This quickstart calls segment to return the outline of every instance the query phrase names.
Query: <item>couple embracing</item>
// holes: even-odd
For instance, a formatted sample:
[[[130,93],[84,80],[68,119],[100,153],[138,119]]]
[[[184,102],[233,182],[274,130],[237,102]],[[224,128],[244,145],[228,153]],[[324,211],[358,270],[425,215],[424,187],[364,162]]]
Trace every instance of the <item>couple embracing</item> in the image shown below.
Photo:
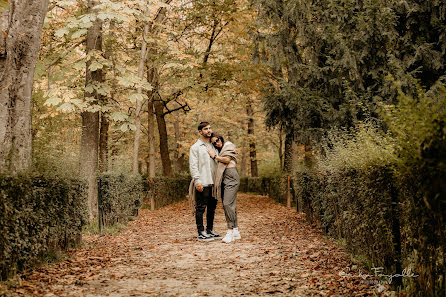
[[[196,143],[190,148],[189,162],[192,179],[189,189],[189,199],[195,212],[195,216],[198,233],[198,240],[203,241],[210,241],[222,237],[213,230],[214,216],[218,199],[222,199],[223,206],[228,228],[227,232],[222,241],[228,243],[241,238],[238,229],[236,206],[236,197],[240,182],[240,179],[236,169],[237,155],[236,149],[234,144],[228,141],[225,142],[223,137],[219,134],[213,133],[209,122],[201,122],[198,126],[198,131],[200,136]],[[206,231],[204,227],[203,216],[206,209]]]

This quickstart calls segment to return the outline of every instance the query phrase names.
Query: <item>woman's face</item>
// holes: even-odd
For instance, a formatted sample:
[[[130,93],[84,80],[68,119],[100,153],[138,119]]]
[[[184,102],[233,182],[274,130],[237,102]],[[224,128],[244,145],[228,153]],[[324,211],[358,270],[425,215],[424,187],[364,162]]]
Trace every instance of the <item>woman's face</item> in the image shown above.
[[[221,148],[223,144],[222,143],[220,139],[216,137],[212,137],[211,139],[211,143],[216,147]]]

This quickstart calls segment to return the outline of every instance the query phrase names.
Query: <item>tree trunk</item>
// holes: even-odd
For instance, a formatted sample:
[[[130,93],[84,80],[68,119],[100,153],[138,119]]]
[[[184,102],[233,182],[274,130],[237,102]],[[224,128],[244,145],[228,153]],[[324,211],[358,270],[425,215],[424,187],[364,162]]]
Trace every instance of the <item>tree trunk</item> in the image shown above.
[[[177,160],[177,164],[176,164],[178,172],[177,170],[177,172],[181,174],[184,170],[185,159],[185,155],[186,154],[182,153],[181,154]]]
[[[107,112],[100,112],[100,124],[99,147],[99,171],[104,172],[108,171],[108,156],[109,148],[108,144],[110,123]],[[113,61],[112,53],[113,47],[111,40],[108,40],[105,44],[105,48],[104,55],[105,59]],[[112,85],[111,98],[113,99],[115,96],[116,85],[114,82]],[[110,21],[109,29],[110,33],[115,27],[114,21]],[[106,96],[102,96],[102,102],[104,105],[108,103],[108,99]],[[107,73],[103,73],[104,79]],[[111,73],[114,73],[114,68]],[[113,67],[115,66],[113,62]]]
[[[40,46],[43,23],[48,7],[48,0],[9,0],[10,8],[0,13],[0,142],[0,172],[17,173],[29,169],[31,165],[32,142],[31,125],[31,110],[32,92],[34,71]]]
[[[180,143],[180,127],[179,118],[177,115],[174,122],[175,142],[175,148],[174,155],[175,167],[174,171],[178,174],[182,172],[183,170],[184,154],[180,155],[181,144]]]
[[[140,140],[141,130],[141,120],[142,100],[136,100],[135,123],[135,133],[133,151],[133,173],[138,175],[139,171],[139,157],[138,159],[139,151]],[[149,28],[147,21],[144,26],[143,34],[143,38],[141,48],[139,65],[138,70],[138,77],[142,80],[144,77],[144,71],[147,55],[147,45],[146,40]],[[137,93],[142,95],[142,88],[138,86]],[[146,6],[145,17],[149,11],[149,6]]]
[[[293,153],[294,155],[293,148],[293,136],[290,132],[286,134],[285,143],[284,162],[284,172],[288,173],[292,173],[294,168],[293,167]]]
[[[168,137],[167,130],[164,113],[164,105],[160,99],[154,101],[155,114],[156,116],[158,127],[160,142],[160,152],[163,170],[163,175],[168,177],[172,177],[173,175],[170,157],[169,158]]]
[[[99,147],[99,170],[100,172],[104,172],[108,171],[108,132],[110,124],[108,118],[104,112],[101,113],[100,126]]]
[[[246,165],[247,161],[247,154],[246,143],[246,139],[244,136],[241,151],[242,157],[241,155],[240,169],[240,173],[242,177],[244,177],[248,176],[247,167]]]
[[[251,176],[254,177],[258,177],[258,168],[256,154],[256,146],[254,128],[254,112],[252,107],[252,103],[249,99],[246,105],[246,107],[248,118],[248,130],[249,148],[250,154]]]
[[[307,145],[308,144],[305,144],[304,149],[304,165],[307,170],[309,170],[313,169],[314,165],[314,160],[313,155],[312,148],[311,144]]]
[[[148,174],[149,178],[155,177],[155,163],[156,159],[155,154],[155,132],[154,128],[155,124],[154,113],[153,98],[154,100],[153,91],[157,88],[156,79],[156,70],[153,68],[149,68],[147,72],[147,79],[152,85],[152,91],[148,91],[148,137],[149,154],[148,155]]]
[[[88,205],[90,220],[97,215],[97,187],[96,174],[98,167],[99,124],[99,112],[90,112],[86,111],[81,113],[82,121],[81,149],[80,160],[80,173],[81,177],[86,178],[88,185]],[[87,32],[86,49],[87,54],[93,50],[102,51],[102,21],[97,17]],[[90,59],[87,63],[86,72],[86,86],[95,83],[103,83],[103,77],[102,70],[91,71],[89,67],[94,59]],[[85,97],[95,97],[93,104],[98,104],[101,96],[95,91],[92,93],[85,92]],[[88,3],[88,12],[91,13],[95,11],[94,6],[96,3],[90,0]]]
[[[151,178],[155,177],[155,163],[156,159],[155,152],[155,132],[154,125],[155,125],[153,101],[149,98],[148,105],[148,143],[149,147],[148,162],[148,176]]]
[[[159,78],[155,67],[148,67],[147,74],[147,80],[152,86],[152,90],[148,92],[148,143],[149,147],[148,162],[148,176],[151,178],[155,177],[155,163],[156,159],[155,154],[155,147],[154,114],[154,95],[158,89],[159,82]],[[153,35],[157,34],[157,28],[159,27],[153,25],[155,24],[163,22],[167,11],[166,7],[161,7],[158,11],[155,17],[152,22],[150,22],[148,29]],[[166,0],[164,4],[169,4],[172,0]],[[154,209],[154,205],[152,202],[152,209]],[[146,49],[146,56],[148,53]]]
[[[280,166],[280,170],[283,171],[284,165],[284,161],[283,144],[283,134],[282,127],[280,127],[279,134],[279,154]]]

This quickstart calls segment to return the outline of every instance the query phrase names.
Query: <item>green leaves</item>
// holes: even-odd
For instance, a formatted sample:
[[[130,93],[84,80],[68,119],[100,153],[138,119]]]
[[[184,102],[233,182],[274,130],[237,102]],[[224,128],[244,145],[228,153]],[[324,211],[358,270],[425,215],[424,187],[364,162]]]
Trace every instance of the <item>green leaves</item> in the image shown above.
[[[74,112],[76,110],[76,106],[70,102],[66,102],[64,103],[56,109],[59,111],[66,112]]]
[[[64,28],[61,28],[55,31],[55,36],[58,37],[63,37],[65,35],[69,34],[69,32],[70,32],[68,28],[62,27]]]
[[[121,112],[113,112],[109,117],[110,120],[117,122],[121,121],[125,121],[129,118],[127,113]]]
[[[136,129],[135,125],[129,123],[125,123],[121,125],[120,130],[123,132],[127,132],[129,130],[134,130]]]
[[[79,30],[78,30],[74,33],[72,34],[71,38],[75,39],[85,35],[87,34],[87,29],[81,29]]]
[[[51,97],[47,99],[44,104],[48,106],[54,106],[59,105],[62,101],[62,99],[58,97]]]
[[[56,88],[50,90],[43,96],[47,98],[44,103],[44,105],[49,106],[56,106],[60,104],[63,100],[60,95],[60,90]]]
[[[137,101],[140,101],[141,102],[148,99],[148,98],[146,94],[138,93],[134,93],[132,94],[128,97],[131,102],[134,103]]]
[[[124,87],[129,88],[139,88],[139,87],[145,90],[152,90],[152,87],[149,82],[148,83],[146,79],[141,79],[136,75],[132,73],[124,73],[123,76],[118,76],[117,78],[118,84]]]
[[[90,71],[95,71],[99,69],[102,69],[103,67],[103,65],[97,61],[95,60],[93,60],[90,65],[89,68]]]

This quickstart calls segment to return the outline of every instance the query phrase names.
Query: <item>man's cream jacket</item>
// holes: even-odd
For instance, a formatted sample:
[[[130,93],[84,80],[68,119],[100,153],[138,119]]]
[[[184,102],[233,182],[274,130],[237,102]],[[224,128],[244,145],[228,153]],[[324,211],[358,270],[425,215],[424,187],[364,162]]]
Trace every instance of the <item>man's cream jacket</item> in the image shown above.
[[[210,142],[204,142],[200,139],[198,139],[195,144],[191,146],[190,150],[189,159],[190,173],[195,184],[201,184],[204,186],[209,186],[214,184],[213,178],[216,167],[216,163],[209,155],[206,148],[212,148],[217,155],[216,150]]]

